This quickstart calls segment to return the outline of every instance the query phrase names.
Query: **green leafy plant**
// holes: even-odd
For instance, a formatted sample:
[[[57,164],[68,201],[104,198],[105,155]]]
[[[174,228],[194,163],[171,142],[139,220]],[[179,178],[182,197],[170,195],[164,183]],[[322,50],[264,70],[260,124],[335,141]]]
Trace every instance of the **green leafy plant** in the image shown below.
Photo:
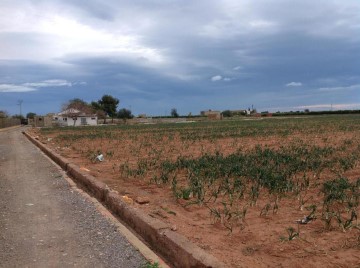
[[[143,265],[142,268],[160,268],[160,266],[158,262],[151,262],[149,261]]]
[[[324,194],[322,220],[324,221],[326,230],[332,228],[331,222],[335,219],[344,232],[345,231],[353,226],[353,221],[357,219],[357,210],[359,203],[360,195],[359,178],[355,183],[351,183],[348,179],[342,177],[340,178],[328,181],[323,184],[322,193]]]
[[[297,237],[299,237],[299,231],[296,231],[295,228],[291,227],[289,227],[286,229],[287,233],[287,237],[283,236],[282,236],[279,238],[283,241],[291,241],[295,239]]]

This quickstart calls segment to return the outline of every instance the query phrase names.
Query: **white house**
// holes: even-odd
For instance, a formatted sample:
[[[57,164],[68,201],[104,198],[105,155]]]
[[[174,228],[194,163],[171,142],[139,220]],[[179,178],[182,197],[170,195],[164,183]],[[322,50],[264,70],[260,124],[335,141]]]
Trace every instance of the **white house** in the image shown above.
[[[98,119],[96,114],[88,114],[79,110],[71,108],[70,108],[53,116],[53,120],[54,124],[56,124],[60,126],[76,126],[93,125],[97,125],[97,119]]]

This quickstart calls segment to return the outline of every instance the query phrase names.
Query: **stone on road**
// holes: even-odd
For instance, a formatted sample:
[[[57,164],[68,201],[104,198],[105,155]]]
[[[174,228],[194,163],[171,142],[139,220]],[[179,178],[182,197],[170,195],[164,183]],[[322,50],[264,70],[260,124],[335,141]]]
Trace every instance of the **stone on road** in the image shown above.
[[[142,267],[146,261],[140,253],[118,232],[116,226],[98,212],[93,204],[78,192],[73,190],[64,178],[60,170],[23,136],[20,129],[13,129],[0,132],[0,267],[138,267]]]

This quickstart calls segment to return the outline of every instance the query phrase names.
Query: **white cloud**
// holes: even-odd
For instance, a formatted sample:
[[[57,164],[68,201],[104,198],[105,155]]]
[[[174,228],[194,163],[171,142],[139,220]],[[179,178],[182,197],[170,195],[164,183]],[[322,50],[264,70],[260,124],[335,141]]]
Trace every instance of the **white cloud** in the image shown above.
[[[231,81],[233,79],[229,77],[223,77],[220,75],[216,75],[212,77],[211,76],[211,81],[215,82],[218,81],[222,81],[220,80],[227,82]]]
[[[356,85],[347,86],[335,87],[327,87],[319,88],[318,91],[325,92],[343,91],[349,90],[360,89],[360,84],[356,84]]]
[[[235,36],[258,35],[264,35],[273,34],[279,31],[279,26],[277,22],[272,20],[273,19],[264,18],[264,16],[259,14],[259,15],[254,14],[254,7],[247,6],[250,10],[246,13],[247,5],[242,1],[241,3],[235,4],[237,7],[232,6],[226,7],[218,12],[217,18],[206,23],[200,28],[200,35],[210,38],[223,39],[231,39]]]
[[[45,87],[61,87],[66,86],[71,87],[72,85],[72,83],[65,80],[55,79],[51,80],[45,80],[41,82],[30,83],[26,83],[22,84],[23,86],[30,87],[40,88]]]
[[[298,87],[302,86],[302,83],[300,82],[291,82],[285,85],[288,87]]]
[[[273,27],[277,24],[275,23],[270,21],[260,20],[252,20],[254,21],[250,21],[249,24],[251,27],[259,29],[264,28],[262,29]]]
[[[71,84],[74,85],[84,85],[82,86],[87,85],[87,82],[82,82],[84,81],[80,82],[75,82]]]
[[[20,85],[8,84],[0,84],[0,92],[6,93],[25,92],[35,91],[38,89],[25,86]]]
[[[243,69],[241,66],[236,66],[232,69],[236,71]]]
[[[109,27],[100,27],[96,24],[92,25],[83,21],[71,14],[64,15],[63,13],[52,10],[48,10],[39,4],[39,11],[30,6],[25,6],[19,10],[14,10],[15,14],[11,11],[4,13],[5,18],[0,18],[0,33],[6,33],[8,37],[4,46],[0,42],[0,58],[5,59],[38,60],[40,57],[43,61],[52,60],[64,57],[70,54],[82,54],[105,55],[110,54],[114,57],[129,57],[135,59],[139,57],[145,57],[153,63],[163,63],[165,59],[158,49],[141,44],[141,37],[138,33],[133,33],[121,28],[121,25],[113,24]],[[25,47],[23,39],[19,39],[18,33],[29,33],[29,35],[23,35],[27,42]],[[8,46],[6,43],[12,43]]]
[[[349,104],[321,104],[311,105],[299,106],[293,108],[300,109],[334,109],[338,110],[345,109],[360,109],[360,103],[353,103]]]
[[[57,79],[54,79],[50,80],[45,80],[40,82],[24,83],[20,85],[10,84],[0,84],[0,92],[29,92],[38,90],[38,88],[55,87],[70,87],[73,85],[72,83],[67,81],[68,80]],[[81,82],[79,83],[75,83],[73,84],[86,85],[86,83],[85,82]]]
[[[215,82],[216,81],[222,80],[222,76],[218,75],[211,77],[211,81]]]
[[[172,78],[173,78],[184,81],[192,81],[201,79],[201,76],[197,75],[193,75],[177,73],[167,73],[166,75]]]

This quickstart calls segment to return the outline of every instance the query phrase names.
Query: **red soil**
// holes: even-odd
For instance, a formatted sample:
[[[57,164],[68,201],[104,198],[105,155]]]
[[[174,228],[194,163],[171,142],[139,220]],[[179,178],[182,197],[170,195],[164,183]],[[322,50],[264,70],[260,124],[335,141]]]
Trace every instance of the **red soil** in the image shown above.
[[[205,151],[210,153],[219,150],[225,155],[232,153],[239,149],[243,150],[252,148],[256,145],[267,146],[271,148],[297,141],[309,144],[325,145],[329,144],[334,145],[341,144],[346,140],[351,139],[358,143],[355,133],[339,133],[335,135],[328,133],[314,137],[308,137],[299,134],[288,138],[273,137],[261,138],[247,138],[237,139],[227,138],[214,141],[203,140],[192,144],[185,145],[175,137],[172,141],[150,142],[151,146],[139,148],[139,141],[128,140],[120,142],[101,139],[90,140],[82,139],[67,146],[47,140],[51,137],[57,137],[56,133],[43,138],[37,130],[35,135],[40,135],[40,139],[59,153],[81,167],[89,170],[89,173],[107,184],[126,198],[133,206],[138,207],[153,217],[158,218],[171,225],[173,229],[187,237],[193,242],[231,267],[360,267],[360,230],[355,228],[343,232],[334,224],[332,231],[325,230],[323,222],[319,219],[308,224],[299,226],[300,237],[290,241],[280,241],[281,236],[287,237],[286,228],[291,227],[298,228],[295,221],[304,217],[308,212],[300,209],[299,200],[291,196],[280,200],[277,214],[270,213],[264,217],[260,217],[260,212],[269,199],[266,193],[262,194],[256,205],[248,209],[244,228],[236,227],[231,234],[221,223],[213,224],[207,208],[198,205],[184,206],[185,200],[176,200],[171,192],[170,185],[158,185],[149,182],[152,174],[147,174],[143,177],[129,178],[119,172],[119,166],[127,160],[130,167],[135,167],[139,159],[154,157],[155,151],[152,156],[149,149],[162,147],[160,159],[176,159],[178,155],[196,157]],[[94,163],[85,154],[91,149],[98,149],[102,152],[113,152],[113,155],[104,153],[105,161]],[[313,197],[309,200],[320,202],[319,188],[314,186],[307,192],[307,197]],[[360,168],[357,167],[346,174],[350,179],[356,179],[360,177]],[[140,205],[134,201],[140,196],[149,199],[150,203]]]

